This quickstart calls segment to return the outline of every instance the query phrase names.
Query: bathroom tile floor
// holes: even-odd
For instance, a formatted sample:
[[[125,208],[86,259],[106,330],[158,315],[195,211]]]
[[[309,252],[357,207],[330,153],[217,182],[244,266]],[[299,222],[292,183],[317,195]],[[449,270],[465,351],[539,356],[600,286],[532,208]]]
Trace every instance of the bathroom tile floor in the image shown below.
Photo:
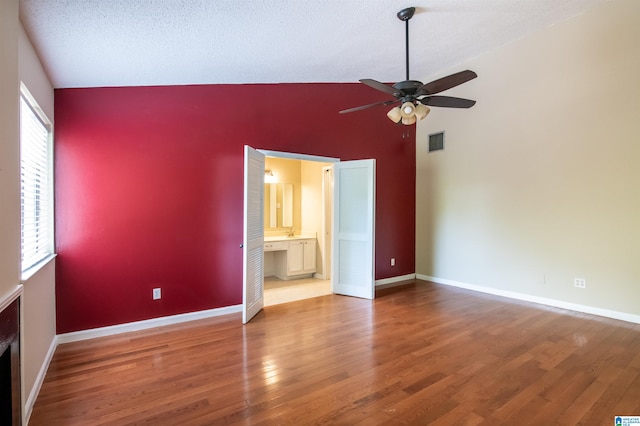
[[[275,277],[266,277],[264,284],[264,302],[265,306],[269,306],[315,297],[332,294],[331,280],[326,280],[311,278],[306,278],[294,280],[281,280]]]

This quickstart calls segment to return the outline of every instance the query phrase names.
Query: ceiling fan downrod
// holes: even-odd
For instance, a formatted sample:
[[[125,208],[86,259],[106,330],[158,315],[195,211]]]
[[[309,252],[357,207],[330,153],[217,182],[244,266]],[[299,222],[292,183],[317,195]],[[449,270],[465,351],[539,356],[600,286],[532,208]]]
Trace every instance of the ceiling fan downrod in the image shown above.
[[[405,37],[406,43],[405,41],[406,53],[406,78],[407,82],[410,78],[409,77],[409,21],[413,16],[415,12],[415,7],[410,7],[401,10],[397,13],[397,17],[402,21],[405,21]]]

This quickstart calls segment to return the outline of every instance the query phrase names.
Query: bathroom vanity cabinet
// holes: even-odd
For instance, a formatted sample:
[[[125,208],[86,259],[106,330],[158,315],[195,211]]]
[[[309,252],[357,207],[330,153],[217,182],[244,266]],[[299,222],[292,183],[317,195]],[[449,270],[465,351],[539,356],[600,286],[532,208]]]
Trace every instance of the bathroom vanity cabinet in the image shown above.
[[[311,277],[316,271],[316,239],[304,237],[282,237],[281,239],[273,237],[265,238],[264,246],[265,258],[265,276],[275,275],[278,279],[287,280],[296,278]]]

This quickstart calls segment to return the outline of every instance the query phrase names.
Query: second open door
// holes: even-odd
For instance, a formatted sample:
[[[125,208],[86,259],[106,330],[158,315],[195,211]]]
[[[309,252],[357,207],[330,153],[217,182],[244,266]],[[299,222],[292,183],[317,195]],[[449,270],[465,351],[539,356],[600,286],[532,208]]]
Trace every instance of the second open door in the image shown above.
[[[370,299],[375,297],[374,255],[375,239],[375,159],[346,161],[334,164],[334,189],[332,255],[332,263],[331,274],[334,293]]]

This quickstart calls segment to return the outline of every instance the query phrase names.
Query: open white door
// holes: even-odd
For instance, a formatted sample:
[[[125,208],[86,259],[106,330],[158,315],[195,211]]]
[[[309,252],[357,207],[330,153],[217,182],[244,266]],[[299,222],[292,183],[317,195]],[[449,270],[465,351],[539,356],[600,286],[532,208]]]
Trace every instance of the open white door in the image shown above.
[[[373,299],[375,295],[374,258],[375,192],[375,160],[368,160],[347,161],[334,164],[334,195],[333,218],[332,263],[331,274],[334,293],[351,296]]]
[[[263,200],[264,192],[264,180],[265,158],[263,154],[250,147],[245,145],[244,156],[244,227],[243,250],[243,313],[242,320],[244,325],[264,307],[264,260],[263,256],[264,244]]]

